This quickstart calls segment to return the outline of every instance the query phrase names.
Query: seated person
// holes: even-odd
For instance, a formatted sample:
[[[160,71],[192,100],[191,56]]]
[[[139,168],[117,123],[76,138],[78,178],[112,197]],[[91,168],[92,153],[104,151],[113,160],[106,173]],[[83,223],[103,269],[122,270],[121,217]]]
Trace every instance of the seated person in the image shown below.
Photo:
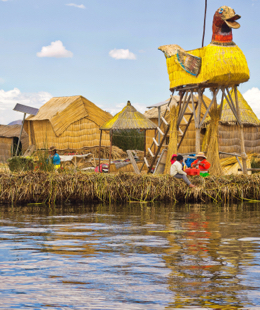
[[[191,183],[187,177],[187,173],[182,170],[183,157],[182,155],[178,155],[176,160],[173,165],[171,165],[170,171],[170,175],[171,175],[178,179],[183,179],[186,184],[190,187],[195,187],[195,185],[191,184]]]
[[[173,154],[171,158],[171,165],[174,164],[174,163],[177,159],[177,154]]]
[[[204,173],[208,172],[209,169],[211,165],[206,159],[206,157],[204,153],[203,152],[199,152],[196,156],[197,159],[191,164],[192,169],[193,168],[196,168],[200,170],[200,171]]]

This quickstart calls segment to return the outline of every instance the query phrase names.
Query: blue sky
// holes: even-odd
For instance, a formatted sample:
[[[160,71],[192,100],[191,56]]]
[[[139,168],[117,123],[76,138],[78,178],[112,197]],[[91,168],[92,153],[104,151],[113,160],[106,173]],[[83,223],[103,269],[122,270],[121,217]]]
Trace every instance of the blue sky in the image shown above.
[[[177,44],[186,50],[198,48],[201,44],[204,9],[204,0],[133,0],[129,1],[109,0],[0,0],[0,25],[1,29],[0,42],[0,123],[4,124],[21,117],[12,110],[14,103],[19,102],[39,107],[53,96],[82,95],[107,111],[115,112],[129,100],[141,111],[147,106],[169,98],[170,93],[168,77],[164,55],[156,48],[165,44]],[[246,94],[246,98],[260,117],[260,61],[259,24],[260,0],[208,0],[208,9],[205,45],[210,43],[213,14],[220,6],[227,5],[235,9],[242,17],[240,21],[241,28],[233,31],[234,40],[243,51],[247,58],[251,74],[250,81],[240,86],[240,91]],[[112,57],[123,57],[121,49],[125,50],[123,55],[132,59],[117,59]],[[38,57],[47,55],[52,57]]]

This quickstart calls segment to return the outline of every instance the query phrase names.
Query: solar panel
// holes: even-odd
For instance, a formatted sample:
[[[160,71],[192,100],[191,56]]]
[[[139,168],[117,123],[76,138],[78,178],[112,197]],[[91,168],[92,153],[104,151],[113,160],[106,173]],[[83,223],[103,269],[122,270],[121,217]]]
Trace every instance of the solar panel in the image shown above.
[[[170,99],[167,100],[159,103],[158,103],[148,107],[146,108],[152,108],[157,107],[157,108],[162,106],[168,104]]]
[[[38,109],[36,108],[31,107],[17,103],[13,110],[16,111],[32,115],[36,115],[38,113]]]

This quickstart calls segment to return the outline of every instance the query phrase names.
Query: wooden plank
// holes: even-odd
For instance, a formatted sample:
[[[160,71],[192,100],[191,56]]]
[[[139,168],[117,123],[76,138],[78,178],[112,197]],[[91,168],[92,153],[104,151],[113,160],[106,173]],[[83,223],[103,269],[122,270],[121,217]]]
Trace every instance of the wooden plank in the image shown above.
[[[131,150],[127,150],[127,154],[133,167],[136,174],[141,174],[138,167],[136,162],[133,156],[133,154]]]
[[[260,168],[248,168],[247,171],[260,171]],[[238,169],[238,171],[243,171],[243,169]]]
[[[236,111],[234,107],[230,101],[229,100],[226,94],[225,95],[225,90],[223,90],[223,93],[225,98],[228,103],[228,104],[230,107],[236,119],[239,124],[240,126],[241,124],[240,119],[239,119]]]
[[[159,158],[155,168],[154,173],[155,175],[159,174],[163,174],[165,169],[166,162],[167,156],[167,149],[163,149],[163,150]]]

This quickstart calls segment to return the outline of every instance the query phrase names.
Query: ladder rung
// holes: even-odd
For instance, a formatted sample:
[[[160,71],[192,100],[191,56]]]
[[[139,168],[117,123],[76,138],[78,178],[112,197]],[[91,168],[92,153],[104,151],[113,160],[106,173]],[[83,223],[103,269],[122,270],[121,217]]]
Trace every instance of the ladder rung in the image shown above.
[[[144,161],[147,167],[149,168],[149,165],[147,160],[146,157],[144,157]]]
[[[188,122],[184,116],[183,115],[183,120],[184,120],[187,125],[188,123]]]
[[[168,111],[170,111],[170,107],[168,105],[166,109]]]
[[[169,125],[167,121],[163,118],[165,117],[161,117],[162,120],[165,124],[167,127]]]
[[[158,148],[159,145],[155,138],[153,138],[154,143],[157,145]]]
[[[160,133],[161,135],[165,135],[164,134],[160,128],[158,126],[157,129]]]
[[[154,156],[154,155],[151,150],[152,149],[148,148],[148,151],[153,158]]]
[[[180,133],[183,135],[183,131],[179,128]]]
[[[193,115],[193,113],[186,113],[183,115]]]

